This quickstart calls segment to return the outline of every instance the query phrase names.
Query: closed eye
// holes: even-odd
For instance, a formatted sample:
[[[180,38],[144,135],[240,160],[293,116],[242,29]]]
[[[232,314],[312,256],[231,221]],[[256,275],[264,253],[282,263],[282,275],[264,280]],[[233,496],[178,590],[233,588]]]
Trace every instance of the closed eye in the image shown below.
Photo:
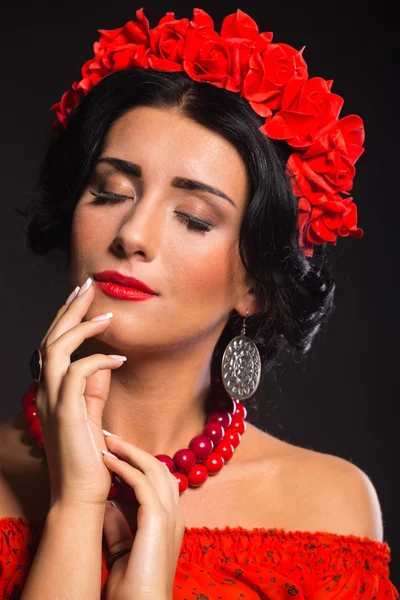
[[[199,231],[209,231],[213,228],[212,225],[204,221],[199,220],[184,213],[176,212],[178,218],[186,224],[187,228]]]
[[[128,199],[132,199],[131,197],[118,194],[109,191],[96,192],[89,190],[95,199],[93,203],[97,205],[112,204],[118,204],[123,202]],[[181,212],[176,212],[179,220],[185,224],[187,229],[202,232],[210,231],[213,227],[211,224]]]
[[[117,204],[122,202],[127,199],[132,199],[131,197],[118,194],[111,192],[99,192],[97,193],[90,190],[90,194],[91,194],[95,197],[94,204],[98,205],[99,204]]]

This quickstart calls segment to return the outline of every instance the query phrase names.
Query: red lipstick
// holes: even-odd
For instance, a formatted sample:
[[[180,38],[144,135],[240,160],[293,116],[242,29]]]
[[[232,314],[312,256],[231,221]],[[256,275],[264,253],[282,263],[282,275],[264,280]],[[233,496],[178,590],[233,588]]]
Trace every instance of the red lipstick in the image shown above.
[[[157,296],[158,294],[143,282],[133,277],[124,275],[114,270],[106,270],[93,275],[94,280],[99,288],[105,293],[111,296],[126,300],[136,301],[148,299]]]

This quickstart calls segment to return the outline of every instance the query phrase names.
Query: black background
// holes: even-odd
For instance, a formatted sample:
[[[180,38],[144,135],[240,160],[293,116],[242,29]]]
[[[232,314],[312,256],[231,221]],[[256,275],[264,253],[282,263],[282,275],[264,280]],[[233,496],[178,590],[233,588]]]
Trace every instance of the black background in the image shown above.
[[[21,409],[20,399],[30,382],[28,359],[69,292],[65,267],[52,259],[31,256],[23,247],[19,218],[13,208],[26,206],[54,116],[49,108],[79,75],[80,66],[92,55],[92,44],[98,37],[97,28],[113,29],[132,19],[142,5],[152,28],[167,11],[175,11],[176,18],[192,17],[192,7],[201,7],[213,17],[217,31],[224,16],[241,8],[256,20],[260,31],[274,31],[274,41],[300,48],[306,44],[304,55],[311,75],[335,80],[332,91],[345,98],[341,116],[354,113],[363,117],[366,133],[365,152],[358,162],[353,194],[358,210],[358,225],[366,231],[363,239],[340,238],[330,254],[337,283],[336,308],[325,331],[320,334],[309,357],[297,365],[289,361],[279,371],[276,384],[270,377],[262,391],[263,403],[259,417],[249,414],[249,420],[287,441],[348,459],[367,473],[377,489],[383,513],[385,541],[392,547],[391,580],[400,587],[399,505],[395,482],[399,471],[398,444],[399,419],[394,415],[397,402],[399,299],[396,287],[398,272],[397,240],[399,227],[398,172],[398,59],[396,51],[397,23],[386,4],[285,2],[201,3],[160,2],[135,5],[131,2],[71,1],[65,3],[40,1],[26,6],[11,4],[2,20],[0,117],[1,121],[1,249],[2,386],[1,419],[9,418]]]

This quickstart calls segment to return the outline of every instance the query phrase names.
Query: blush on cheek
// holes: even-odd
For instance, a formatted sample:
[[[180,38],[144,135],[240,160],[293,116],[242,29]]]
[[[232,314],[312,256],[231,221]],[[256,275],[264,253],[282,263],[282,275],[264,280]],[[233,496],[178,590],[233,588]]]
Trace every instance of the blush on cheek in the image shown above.
[[[206,264],[198,265],[197,269],[191,269],[189,280],[191,282],[187,289],[190,293],[194,300],[198,305],[204,303],[210,307],[222,307],[229,303],[232,295],[232,284],[233,278],[226,261],[221,255],[217,257],[213,256],[211,260],[207,260]]]
[[[94,218],[94,212],[83,209],[76,208],[71,229],[71,249],[82,250],[86,248],[90,248],[94,249],[100,242],[104,242],[103,234],[100,238],[99,232],[107,232],[110,228],[110,222],[104,219]]]

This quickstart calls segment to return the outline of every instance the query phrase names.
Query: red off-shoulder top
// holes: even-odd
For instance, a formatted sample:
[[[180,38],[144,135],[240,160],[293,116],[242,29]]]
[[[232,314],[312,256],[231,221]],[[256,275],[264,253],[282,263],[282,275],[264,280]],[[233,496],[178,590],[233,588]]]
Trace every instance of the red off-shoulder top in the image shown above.
[[[399,593],[389,578],[390,548],[386,541],[382,543],[370,538],[324,532],[292,531],[277,529],[231,527],[227,526],[223,529],[186,527],[175,576],[173,600],[294,600],[320,599],[351,600],[399,600]],[[12,517],[0,518],[0,599],[19,600],[40,540],[45,521]],[[107,562],[109,555],[105,540],[103,535],[101,586],[103,592],[108,577]]]

